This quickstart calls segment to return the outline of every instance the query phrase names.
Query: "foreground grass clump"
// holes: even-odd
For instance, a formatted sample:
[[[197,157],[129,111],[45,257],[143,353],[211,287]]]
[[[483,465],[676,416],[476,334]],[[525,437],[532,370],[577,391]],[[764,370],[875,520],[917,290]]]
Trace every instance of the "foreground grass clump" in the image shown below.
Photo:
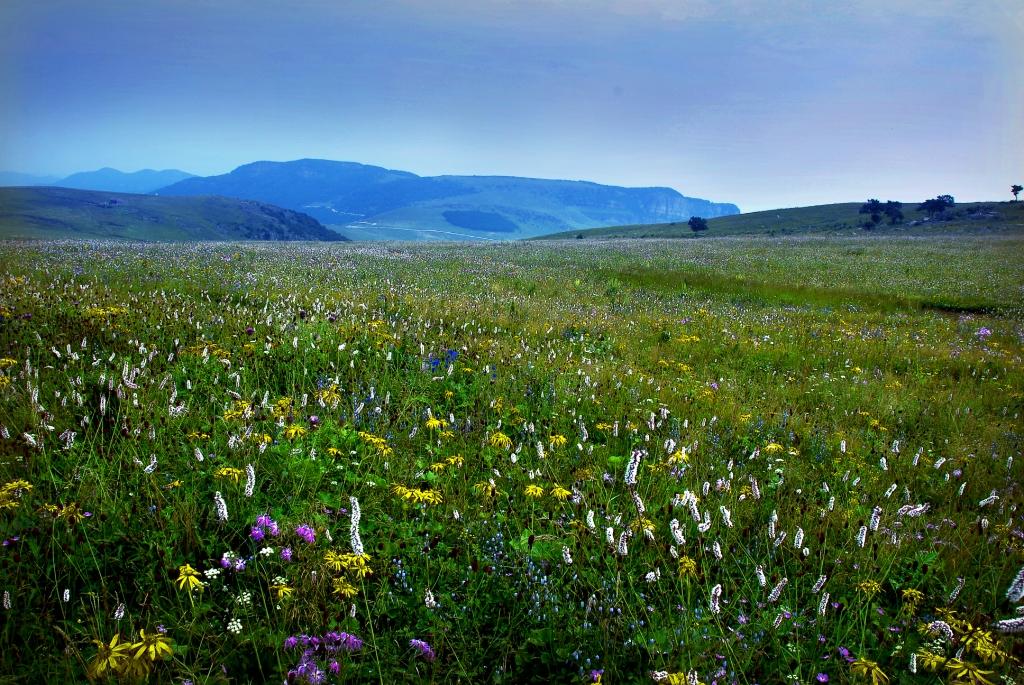
[[[1019,239],[821,240],[471,246],[139,245],[108,243],[9,243],[0,248],[0,581],[3,602],[1,671],[28,682],[516,682],[997,683],[1021,679],[1018,604],[1024,589],[1021,434],[1024,258]]]

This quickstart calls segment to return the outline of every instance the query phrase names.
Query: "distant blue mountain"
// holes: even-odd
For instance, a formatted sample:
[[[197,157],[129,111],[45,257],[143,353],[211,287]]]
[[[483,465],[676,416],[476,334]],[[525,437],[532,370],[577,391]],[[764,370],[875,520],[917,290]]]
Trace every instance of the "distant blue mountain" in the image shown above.
[[[164,187],[192,177],[193,175],[176,169],[158,170],[146,169],[130,173],[107,167],[93,171],[76,173],[52,184],[61,187],[89,190],[130,193],[149,193]]]
[[[350,162],[307,159],[285,162],[255,162],[218,176],[189,178],[158,190],[161,195],[219,195],[267,202],[306,213],[353,236],[365,238],[384,237],[474,237],[508,239],[529,237],[571,229],[685,220],[694,215],[709,218],[739,213],[737,206],[684,196],[670,188],[628,188],[578,181],[489,176],[453,176],[421,177],[411,173]]]
[[[41,186],[52,185],[60,179],[56,176],[48,176],[28,174],[18,172],[0,171],[0,187],[35,186]]]

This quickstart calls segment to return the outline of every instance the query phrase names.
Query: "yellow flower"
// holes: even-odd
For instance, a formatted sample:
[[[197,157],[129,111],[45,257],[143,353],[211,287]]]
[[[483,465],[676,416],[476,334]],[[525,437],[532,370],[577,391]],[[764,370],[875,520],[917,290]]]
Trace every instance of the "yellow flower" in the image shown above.
[[[281,418],[291,413],[292,405],[292,399],[289,397],[285,397],[280,399],[276,402],[272,411],[272,415],[276,418]]]
[[[639,532],[648,530],[652,532],[655,530],[655,525],[650,519],[644,518],[640,518],[633,521],[630,526],[634,531]]]
[[[499,431],[496,431],[490,435],[490,443],[492,447],[503,449],[509,449],[512,445],[511,439],[503,433]]]
[[[367,554],[346,553],[341,558],[343,568],[354,577],[361,579],[374,574],[368,563],[371,557]]]
[[[986,662],[997,661],[1002,662],[1005,658],[1005,653],[1000,650],[990,631],[975,629],[968,623],[964,632],[966,633],[962,640],[962,644],[979,656]]]
[[[305,436],[307,431],[304,427],[292,424],[284,432],[285,439],[291,440]]]
[[[924,600],[924,594],[919,590],[911,588],[902,589],[902,598],[905,603],[916,607],[920,602]]]
[[[188,564],[179,567],[179,577],[177,580],[179,590],[187,589],[190,593],[194,590],[202,591],[204,584],[199,579],[199,573]]]
[[[680,446],[668,459],[668,463],[672,465],[689,462],[689,455],[685,447]]]
[[[24,493],[31,491],[34,487],[27,481],[22,479],[18,479],[6,483],[0,486],[0,510],[17,508],[20,504],[20,500]]]
[[[282,600],[291,596],[293,592],[293,588],[283,583],[271,585],[271,589],[275,592],[278,600]]]
[[[871,597],[873,597],[880,589],[880,585],[877,581],[871,580],[867,580],[861,582],[856,585],[857,590]]]
[[[79,523],[84,520],[85,515],[77,503],[71,502],[63,507],[58,515],[58,518],[62,519],[73,525]]]
[[[332,405],[337,402],[340,402],[342,398],[337,384],[333,384],[319,392],[319,399],[323,401],[327,405]]]
[[[240,469],[229,467],[222,467],[214,472],[214,477],[232,481],[236,484],[238,484],[239,480],[243,473]]]
[[[556,484],[549,495],[561,501],[565,501],[567,499],[573,494],[568,490]]]
[[[336,572],[340,571],[342,568],[342,557],[337,552],[330,550],[326,552],[324,559],[327,566]]]
[[[851,672],[856,675],[861,676],[871,681],[872,685],[886,685],[889,681],[888,677],[877,663],[867,659],[860,658],[851,663]]]
[[[943,656],[927,651],[921,651],[916,653],[918,665],[929,671],[934,671],[941,667],[945,660]]]
[[[556,448],[563,447],[567,444],[567,438],[560,434],[555,434],[550,437],[550,442],[552,449]]]
[[[116,673],[122,668],[131,651],[132,645],[120,642],[120,634],[116,634],[107,645],[97,639],[92,641],[98,648],[98,653],[89,666],[89,670],[93,677],[99,678],[110,672]]]
[[[968,685],[993,685],[992,681],[988,680],[984,676],[994,672],[982,670],[976,665],[953,658],[946,663],[946,669],[952,673],[953,683]]]
[[[435,430],[439,429],[444,430],[447,426],[447,422],[432,416],[426,421],[426,426],[428,430]]]
[[[532,497],[537,498],[542,497],[544,493],[544,488],[540,487],[541,486],[530,484],[525,489],[525,493],[528,497]]]
[[[396,484],[392,486],[392,492],[404,500],[419,504],[439,504],[443,502],[442,496],[436,491],[413,488],[409,488],[400,484]]]
[[[123,666],[120,674],[130,680],[139,681],[144,680],[148,677],[152,670],[153,662],[146,659],[138,659],[134,658],[127,661]]]
[[[783,451],[783,446],[780,444],[775,442],[771,442],[763,448],[763,452],[771,454]]]
[[[140,630],[140,638],[139,642],[132,644],[131,648],[134,652],[134,659],[138,660],[145,658],[151,661],[156,661],[166,656],[170,656],[173,652],[170,643],[170,639],[159,633],[146,634],[145,630]]]
[[[336,594],[345,599],[353,597],[358,593],[358,589],[347,580],[344,577],[334,579],[332,583],[333,587],[333,593]]]
[[[498,492],[497,488],[493,483],[482,481],[475,484],[473,488],[478,494],[489,497],[495,497]]]
[[[0,358],[0,369],[4,369],[8,368],[17,364],[17,361],[12,358],[7,357],[3,358]]]
[[[683,578],[696,576],[697,566],[695,561],[691,558],[687,556],[681,556],[678,561],[678,573]]]

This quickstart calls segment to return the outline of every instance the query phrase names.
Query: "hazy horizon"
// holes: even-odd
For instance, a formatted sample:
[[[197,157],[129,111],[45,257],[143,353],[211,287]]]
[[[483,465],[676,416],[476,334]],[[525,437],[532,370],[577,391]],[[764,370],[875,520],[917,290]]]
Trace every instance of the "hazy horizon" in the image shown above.
[[[672,187],[685,195],[738,204],[744,212],[870,198],[916,200],[948,192],[961,201],[1009,199],[1008,186],[1024,178],[1024,95],[1016,84],[1024,51],[1024,12],[1011,2],[916,2],[831,4],[625,0],[439,2],[426,9],[408,0],[343,5],[312,0],[281,6],[263,3],[146,2],[142,3],[8,0],[0,14],[0,170],[59,177],[109,166],[124,171],[174,168],[201,175],[221,174],[251,161],[313,158],[360,162],[424,175],[500,175],[583,180],[612,185]]]

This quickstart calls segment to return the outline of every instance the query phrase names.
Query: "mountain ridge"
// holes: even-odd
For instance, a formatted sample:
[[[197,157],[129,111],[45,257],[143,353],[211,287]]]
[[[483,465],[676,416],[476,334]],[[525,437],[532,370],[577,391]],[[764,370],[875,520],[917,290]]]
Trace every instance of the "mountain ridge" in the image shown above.
[[[110,166],[95,170],[74,173],[49,185],[84,190],[132,193],[150,193],[162,187],[193,177],[195,175],[176,169],[155,170],[146,168],[133,172],[123,172]]]
[[[338,226],[367,238],[406,238],[403,231],[424,240],[453,231],[469,232],[468,236],[492,239],[524,238],[566,229],[687,219],[694,215],[712,217],[738,213],[736,205],[688,197],[669,187],[628,188],[587,181],[492,175],[457,175],[419,176],[411,172],[352,162],[308,158],[281,162],[263,160],[242,165],[223,175],[188,178],[155,191],[162,196],[218,195],[263,201],[302,211],[329,225]]]

